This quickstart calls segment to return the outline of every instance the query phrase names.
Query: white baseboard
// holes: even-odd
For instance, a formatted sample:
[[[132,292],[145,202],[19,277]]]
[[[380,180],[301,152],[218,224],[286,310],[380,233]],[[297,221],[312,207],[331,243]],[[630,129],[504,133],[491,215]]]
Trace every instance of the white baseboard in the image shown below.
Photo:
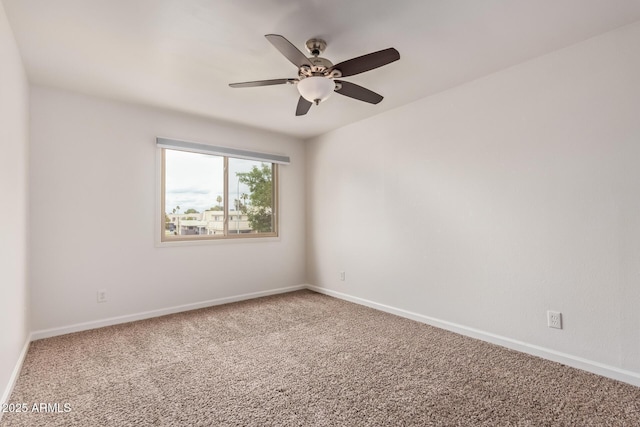
[[[8,403],[20,373],[31,341],[31,335],[28,335],[22,350],[15,365],[1,398],[0,399],[0,403]],[[3,412],[0,410],[0,421],[2,418]]]
[[[630,371],[565,353],[490,333],[473,328],[419,314],[332,290],[312,285],[306,285],[307,289],[386,312],[470,337],[536,356],[599,375],[631,384],[640,387],[640,373]]]
[[[491,343],[597,374],[606,377],[621,381],[640,387],[640,373],[626,370],[576,356],[494,334],[484,331],[401,309],[332,290],[308,284],[294,286],[238,295],[133,314],[32,332],[20,356],[3,396],[3,402],[8,399],[19,374],[30,341],[76,332],[156,317],[186,311],[299,290],[307,289],[386,312]]]
[[[306,289],[306,285],[293,286],[262,291],[221,298],[176,306],[133,314],[109,318],[42,330],[32,332],[31,336],[31,340],[35,340],[40,339],[93,329],[140,320],[202,308],[230,303],[289,292]]]

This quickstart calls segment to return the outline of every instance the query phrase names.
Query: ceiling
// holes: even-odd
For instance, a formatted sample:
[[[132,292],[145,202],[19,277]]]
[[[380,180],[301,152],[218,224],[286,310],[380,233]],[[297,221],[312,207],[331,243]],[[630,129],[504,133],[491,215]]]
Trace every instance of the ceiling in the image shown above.
[[[314,136],[453,87],[640,19],[640,0],[245,0],[2,0],[21,53],[30,82],[120,100],[159,107],[275,131],[303,138]],[[334,63],[393,46],[400,52],[401,60],[384,67],[344,79],[381,93],[385,98],[380,104],[372,105],[335,94],[301,118],[294,116],[298,95],[294,85],[233,89],[227,85],[232,82],[297,77],[297,69],[263,37],[269,33],[282,34],[305,53],[304,42],[311,37],[324,38],[329,45],[323,55]]]

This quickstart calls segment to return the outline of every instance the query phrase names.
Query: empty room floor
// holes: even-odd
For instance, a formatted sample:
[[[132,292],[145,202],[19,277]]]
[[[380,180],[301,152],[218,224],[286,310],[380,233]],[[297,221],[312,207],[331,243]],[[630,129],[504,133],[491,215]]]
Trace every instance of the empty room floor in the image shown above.
[[[31,345],[10,402],[27,405],[29,411],[4,413],[1,426],[121,426],[126,425],[189,426],[300,426],[559,425],[640,425],[640,388],[338,299],[308,291],[298,291],[35,341]],[[48,403],[53,411],[32,411],[33,404]]]

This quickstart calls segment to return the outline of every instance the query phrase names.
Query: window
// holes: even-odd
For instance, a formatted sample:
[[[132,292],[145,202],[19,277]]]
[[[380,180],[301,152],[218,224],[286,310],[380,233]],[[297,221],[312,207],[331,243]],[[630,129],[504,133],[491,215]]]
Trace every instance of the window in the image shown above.
[[[224,149],[196,144],[158,138],[158,145],[161,149],[162,168],[161,179],[161,242],[173,241],[261,237],[270,237],[277,236],[277,182],[278,164],[269,157],[265,159],[245,158],[217,154],[221,150],[232,151],[246,157],[245,153],[238,150]],[[182,144],[198,145],[197,150],[191,150]]]

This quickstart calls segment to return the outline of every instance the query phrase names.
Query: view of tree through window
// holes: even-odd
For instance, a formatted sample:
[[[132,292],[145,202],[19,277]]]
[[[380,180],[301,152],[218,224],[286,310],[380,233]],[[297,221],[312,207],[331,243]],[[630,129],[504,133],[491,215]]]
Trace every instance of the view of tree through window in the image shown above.
[[[272,165],[267,163],[238,159],[230,158],[229,162],[230,178],[237,180],[237,185],[233,197],[231,193],[234,189],[230,189],[230,200],[233,199],[234,206],[236,211],[240,211],[247,219],[249,228],[254,231],[263,233],[273,231],[273,188]],[[230,232],[232,228],[232,224],[230,224]]]
[[[270,236],[276,235],[275,216],[275,180],[276,166],[271,163],[168,149],[163,149],[163,205],[164,221],[162,233],[162,241],[210,238]],[[227,185],[225,189],[225,173]]]

